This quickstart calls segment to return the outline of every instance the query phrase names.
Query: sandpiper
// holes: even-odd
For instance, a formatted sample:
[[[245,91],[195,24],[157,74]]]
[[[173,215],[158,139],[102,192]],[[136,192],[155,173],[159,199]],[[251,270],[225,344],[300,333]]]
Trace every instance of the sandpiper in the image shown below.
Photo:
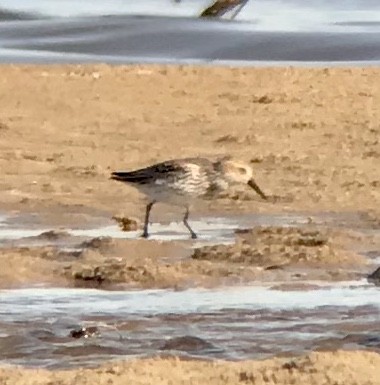
[[[185,207],[185,213],[183,219],[183,223],[190,233],[192,240],[198,237],[188,223],[189,213],[191,203],[194,199],[201,198],[211,198],[223,191],[234,185],[243,184],[247,185],[254,189],[261,198],[268,199],[253,179],[253,169],[247,164],[242,162],[230,160],[229,158],[225,158],[214,161],[204,158],[186,158],[166,161],[133,171],[126,172],[122,171],[112,172],[111,179],[135,186],[139,191],[143,193],[149,198],[149,202],[146,207],[144,227],[142,236],[147,239],[149,235],[148,230],[149,218],[152,207],[157,202],[162,202],[181,206]]]

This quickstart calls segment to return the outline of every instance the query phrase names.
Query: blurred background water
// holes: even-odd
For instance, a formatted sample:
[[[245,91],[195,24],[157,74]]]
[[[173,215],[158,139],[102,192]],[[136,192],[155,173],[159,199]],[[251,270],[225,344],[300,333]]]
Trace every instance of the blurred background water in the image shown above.
[[[0,62],[110,62],[114,63],[153,62],[197,63],[279,64],[283,63],[378,64],[380,60],[380,0],[344,0],[338,1],[316,0],[250,0],[235,20],[231,21],[228,14],[222,19],[198,19],[200,12],[213,2],[206,0],[141,0],[137,1],[117,0],[32,0],[0,0]]]
[[[342,24],[350,28],[359,27],[363,30],[380,29],[380,2],[376,0],[342,0],[338,1],[320,0],[250,0],[236,18],[237,20],[254,21],[260,30],[292,31],[305,30],[326,30]],[[1,0],[0,7],[4,11],[28,14],[35,17],[70,17],[120,15],[140,15],[161,16],[194,17],[200,14],[203,9],[213,2],[209,0],[182,0],[178,2],[171,0],[141,0],[137,1],[123,0],[82,0],[78,1],[72,0]]]

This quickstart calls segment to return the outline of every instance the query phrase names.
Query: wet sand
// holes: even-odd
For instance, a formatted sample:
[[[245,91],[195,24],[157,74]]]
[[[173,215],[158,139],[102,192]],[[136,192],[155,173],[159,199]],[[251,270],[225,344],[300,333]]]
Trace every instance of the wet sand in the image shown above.
[[[274,69],[208,68],[173,66],[3,66],[0,76],[1,87],[0,98],[3,108],[0,118],[0,129],[2,133],[0,163],[2,199],[0,208],[6,212],[20,212],[19,223],[49,230],[114,224],[112,216],[134,217],[141,223],[145,200],[136,190],[109,180],[110,170],[131,169],[164,159],[188,156],[215,156],[228,154],[252,164],[257,182],[270,197],[270,202],[263,202],[250,190],[230,191],[218,200],[197,203],[192,217],[215,215],[270,213],[302,213],[301,226],[314,220],[333,229],[340,226],[359,232],[363,252],[379,249],[371,231],[379,227],[380,180],[378,172],[379,142],[380,94],[375,87],[378,75],[378,69]],[[115,268],[125,270],[119,263],[137,267],[145,280],[147,265],[150,277],[164,277],[144,284],[162,287],[181,284],[180,279],[171,281],[177,270],[183,274],[187,260],[179,266],[163,268],[158,262],[137,265],[143,248],[148,260],[156,261],[161,247],[165,254],[170,246],[136,240],[112,241],[106,248],[87,251],[80,247],[80,240],[55,234],[61,242],[60,248],[46,249],[49,242],[40,242],[39,248],[30,241],[1,251],[4,259],[10,252],[15,257],[8,271],[3,271],[3,286],[24,280],[31,283],[43,275],[46,283],[52,280],[45,274],[44,267],[56,272],[66,266],[67,274],[78,277],[83,276],[81,271],[106,270],[111,277],[110,262],[121,256],[124,246],[133,250],[128,259],[114,264]],[[259,252],[269,264],[287,264],[289,260],[283,240],[264,236]],[[208,261],[204,259],[191,260],[190,276],[205,270],[217,275],[236,274],[233,263],[225,270],[225,261]],[[180,220],[182,210],[157,204],[151,220],[163,223]],[[311,247],[311,261],[324,253],[333,260],[337,257],[341,264],[354,249],[345,247],[343,259],[326,245]],[[31,270],[29,254],[36,256],[41,271]],[[348,213],[329,221],[320,212]],[[275,261],[273,251],[284,246],[285,250]],[[135,284],[136,275],[127,274],[124,281]],[[78,249],[73,252],[61,251],[64,244]],[[289,254],[291,260],[293,254],[308,255],[298,250]],[[189,246],[179,246],[189,256]],[[151,259],[149,249],[158,251]],[[182,280],[188,281],[188,270]],[[251,221],[246,226],[259,224]],[[98,231],[96,236],[107,235]],[[200,282],[193,278],[189,282]]]
[[[46,231],[11,228],[5,231],[0,229],[0,234],[30,234],[21,238],[6,239],[1,242],[0,257],[4,267],[0,273],[1,288],[26,286],[44,283],[48,286],[77,287],[86,287],[106,289],[125,288],[159,288],[184,289],[194,287],[212,287],[231,285],[270,283],[285,290],[308,288],[307,282],[320,281],[335,282],[366,278],[376,268],[376,255],[380,254],[380,236],[367,226],[359,230],[357,222],[355,230],[346,226],[339,228],[326,226],[326,219],[318,218],[319,224],[308,224],[304,222],[289,221],[284,227],[269,225],[260,226],[258,222],[253,230],[248,230],[231,227],[226,233],[216,231],[210,232],[206,239],[203,234],[197,242],[190,242],[185,229],[178,235],[181,226],[163,227],[153,226],[153,239],[149,241],[138,239],[142,230],[124,233],[114,226],[80,230],[63,229]],[[279,218],[262,216],[267,220],[280,223]],[[214,226],[211,222],[203,231],[208,231]],[[339,220],[345,221],[342,215]]]

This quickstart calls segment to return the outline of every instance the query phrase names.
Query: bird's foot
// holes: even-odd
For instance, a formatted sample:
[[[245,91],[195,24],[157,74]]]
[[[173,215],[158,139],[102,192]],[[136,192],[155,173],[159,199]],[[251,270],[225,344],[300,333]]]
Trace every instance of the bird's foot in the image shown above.
[[[196,233],[191,233],[191,239],[197,239],[198,237]]]
[[[148,237],[149,239],[149,233],[144,231],[141,236],[141,238],[147,239]]]

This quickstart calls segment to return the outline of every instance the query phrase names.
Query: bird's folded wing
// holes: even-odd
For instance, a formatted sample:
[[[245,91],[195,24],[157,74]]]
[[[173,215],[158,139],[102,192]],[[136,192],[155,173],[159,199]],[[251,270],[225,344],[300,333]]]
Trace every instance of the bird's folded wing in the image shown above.
[[[144,184],[149,183],[154,183],[157,181],[162,181],[162,184],[165,180],[172,181],[178,177],[179,175],[183,175],[186,171],[181,165],[173,162],[164,162],[159,164],[158,164],[141,169],[128,172],[118,171],[111,173],[111,179],[124,182]]]

